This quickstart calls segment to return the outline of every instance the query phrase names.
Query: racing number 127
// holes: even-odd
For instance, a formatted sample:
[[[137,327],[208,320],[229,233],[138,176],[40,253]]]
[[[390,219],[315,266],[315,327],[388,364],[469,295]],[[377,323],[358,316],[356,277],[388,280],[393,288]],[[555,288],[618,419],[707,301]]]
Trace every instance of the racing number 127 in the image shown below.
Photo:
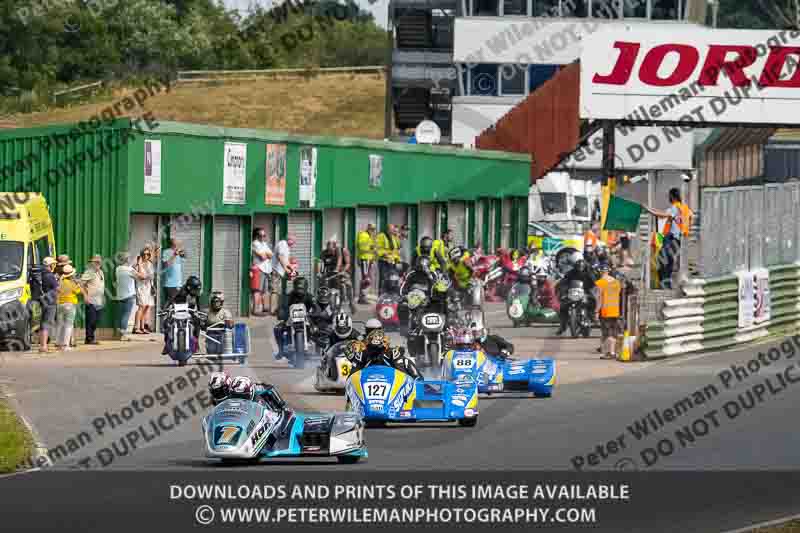
[[[384,396],[386,392],[387,384],[383,383],[374,383],[366,385],[367,389],[367,396],[371,397]]]

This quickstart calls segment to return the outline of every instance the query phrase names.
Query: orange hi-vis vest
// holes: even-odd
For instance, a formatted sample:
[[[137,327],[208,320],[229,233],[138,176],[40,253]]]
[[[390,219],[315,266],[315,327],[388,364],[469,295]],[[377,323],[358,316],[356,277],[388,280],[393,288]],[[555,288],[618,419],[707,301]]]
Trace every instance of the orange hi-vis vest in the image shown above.
[[[600,318],[619,318],[621,314],[621,300],[622,286],[620,281],[610,276],[604,276],[595,283],[599,290]]]
[[[589,230],[584,234],[584,247],[590,247],[596,248],[598,245],[599,238],[593,231]]]
[[[678,217],[674,219],[684,236],[689,236],[690,221],[692,213],[688,206],[681,202],[676,202],[672,205],[678,207],[680,213]],[[670,234],[672,221],[668,220],[665,225],[663,233],[665,236]]]

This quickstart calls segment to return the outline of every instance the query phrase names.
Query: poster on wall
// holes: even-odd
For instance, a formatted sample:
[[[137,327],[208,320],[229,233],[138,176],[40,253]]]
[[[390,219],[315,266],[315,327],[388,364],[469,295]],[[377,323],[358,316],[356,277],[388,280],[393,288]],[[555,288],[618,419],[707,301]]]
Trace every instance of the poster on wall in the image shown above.
[[[300,160],[299,203],[300,207],[312,208],[315,207],[315,191],[317,175],[317,147],[300,147]]]
[[[229,204],[244,205],[246,202],[245,187],[246,179],[245,173],[246,165],[246,155],[247,145],[243,143],[225,143],[224,148],[223,196],[223,204]]]
[[[286,165],[286,145],[278,144],[266,144],[266,191],[265,204],[282,206],[285,205]]]
[[[157,195],[161,194],[161,141],[157,140],[144,140],[144,194],[150,194]]]
[[[770,320],[771,316],[771,300],[769,286],[769,272],[764,269],[738,273],[739,293],[738,326],[739,330],[750,328]]]
[[[379,155],[369,155],[369,187],[377,188],[382,185],[383,163],[383,156]]]

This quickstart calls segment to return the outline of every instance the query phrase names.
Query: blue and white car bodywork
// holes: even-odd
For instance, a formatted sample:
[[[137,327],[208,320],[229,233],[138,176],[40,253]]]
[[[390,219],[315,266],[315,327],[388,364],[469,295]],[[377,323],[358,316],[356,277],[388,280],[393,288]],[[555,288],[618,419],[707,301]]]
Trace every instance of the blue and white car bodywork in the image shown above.
[[[304,414],[287,410],[277,412],[256,401],[229,399],[219,404],[202,421],[206,455],[210,457],[231,460],[257,460],[263,458],[314,456],[335,456],[342,463],[354,463],[368,455],[364,435],[364,420],[354,413],[318,414]]]
[[[378,365],[371,365],[353,373],[347,381],[345,390],[347,401],[347,410],[363,417],[367,423],[442,421],[455,421],[464,426],[473,426],[477,423],[478,409],[478,394],[477,385],[474,380],[468,376],[459,382],[435,381],[415,379],[405,373],[390,366]]]
[[[551,358],[520,360],[489,355],[480,350],[450,350],[445,354],[443,369],[443,378],[449,381],[457,381],[469,376],[477,382],[479,392],[487,394],[506,392],[525,392],[532,393],[537,397],[550,397],[555,383],[555,361]]]

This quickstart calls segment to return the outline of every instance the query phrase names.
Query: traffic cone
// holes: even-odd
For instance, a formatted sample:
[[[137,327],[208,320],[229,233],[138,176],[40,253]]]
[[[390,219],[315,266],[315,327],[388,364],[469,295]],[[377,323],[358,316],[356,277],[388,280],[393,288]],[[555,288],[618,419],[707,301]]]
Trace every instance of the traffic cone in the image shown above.
[[[631,352],[629,331],[625,330],[623,338],[622,346],[622,350],[621,354],[619,358],[620,361],[627,362],[631,361]]]

